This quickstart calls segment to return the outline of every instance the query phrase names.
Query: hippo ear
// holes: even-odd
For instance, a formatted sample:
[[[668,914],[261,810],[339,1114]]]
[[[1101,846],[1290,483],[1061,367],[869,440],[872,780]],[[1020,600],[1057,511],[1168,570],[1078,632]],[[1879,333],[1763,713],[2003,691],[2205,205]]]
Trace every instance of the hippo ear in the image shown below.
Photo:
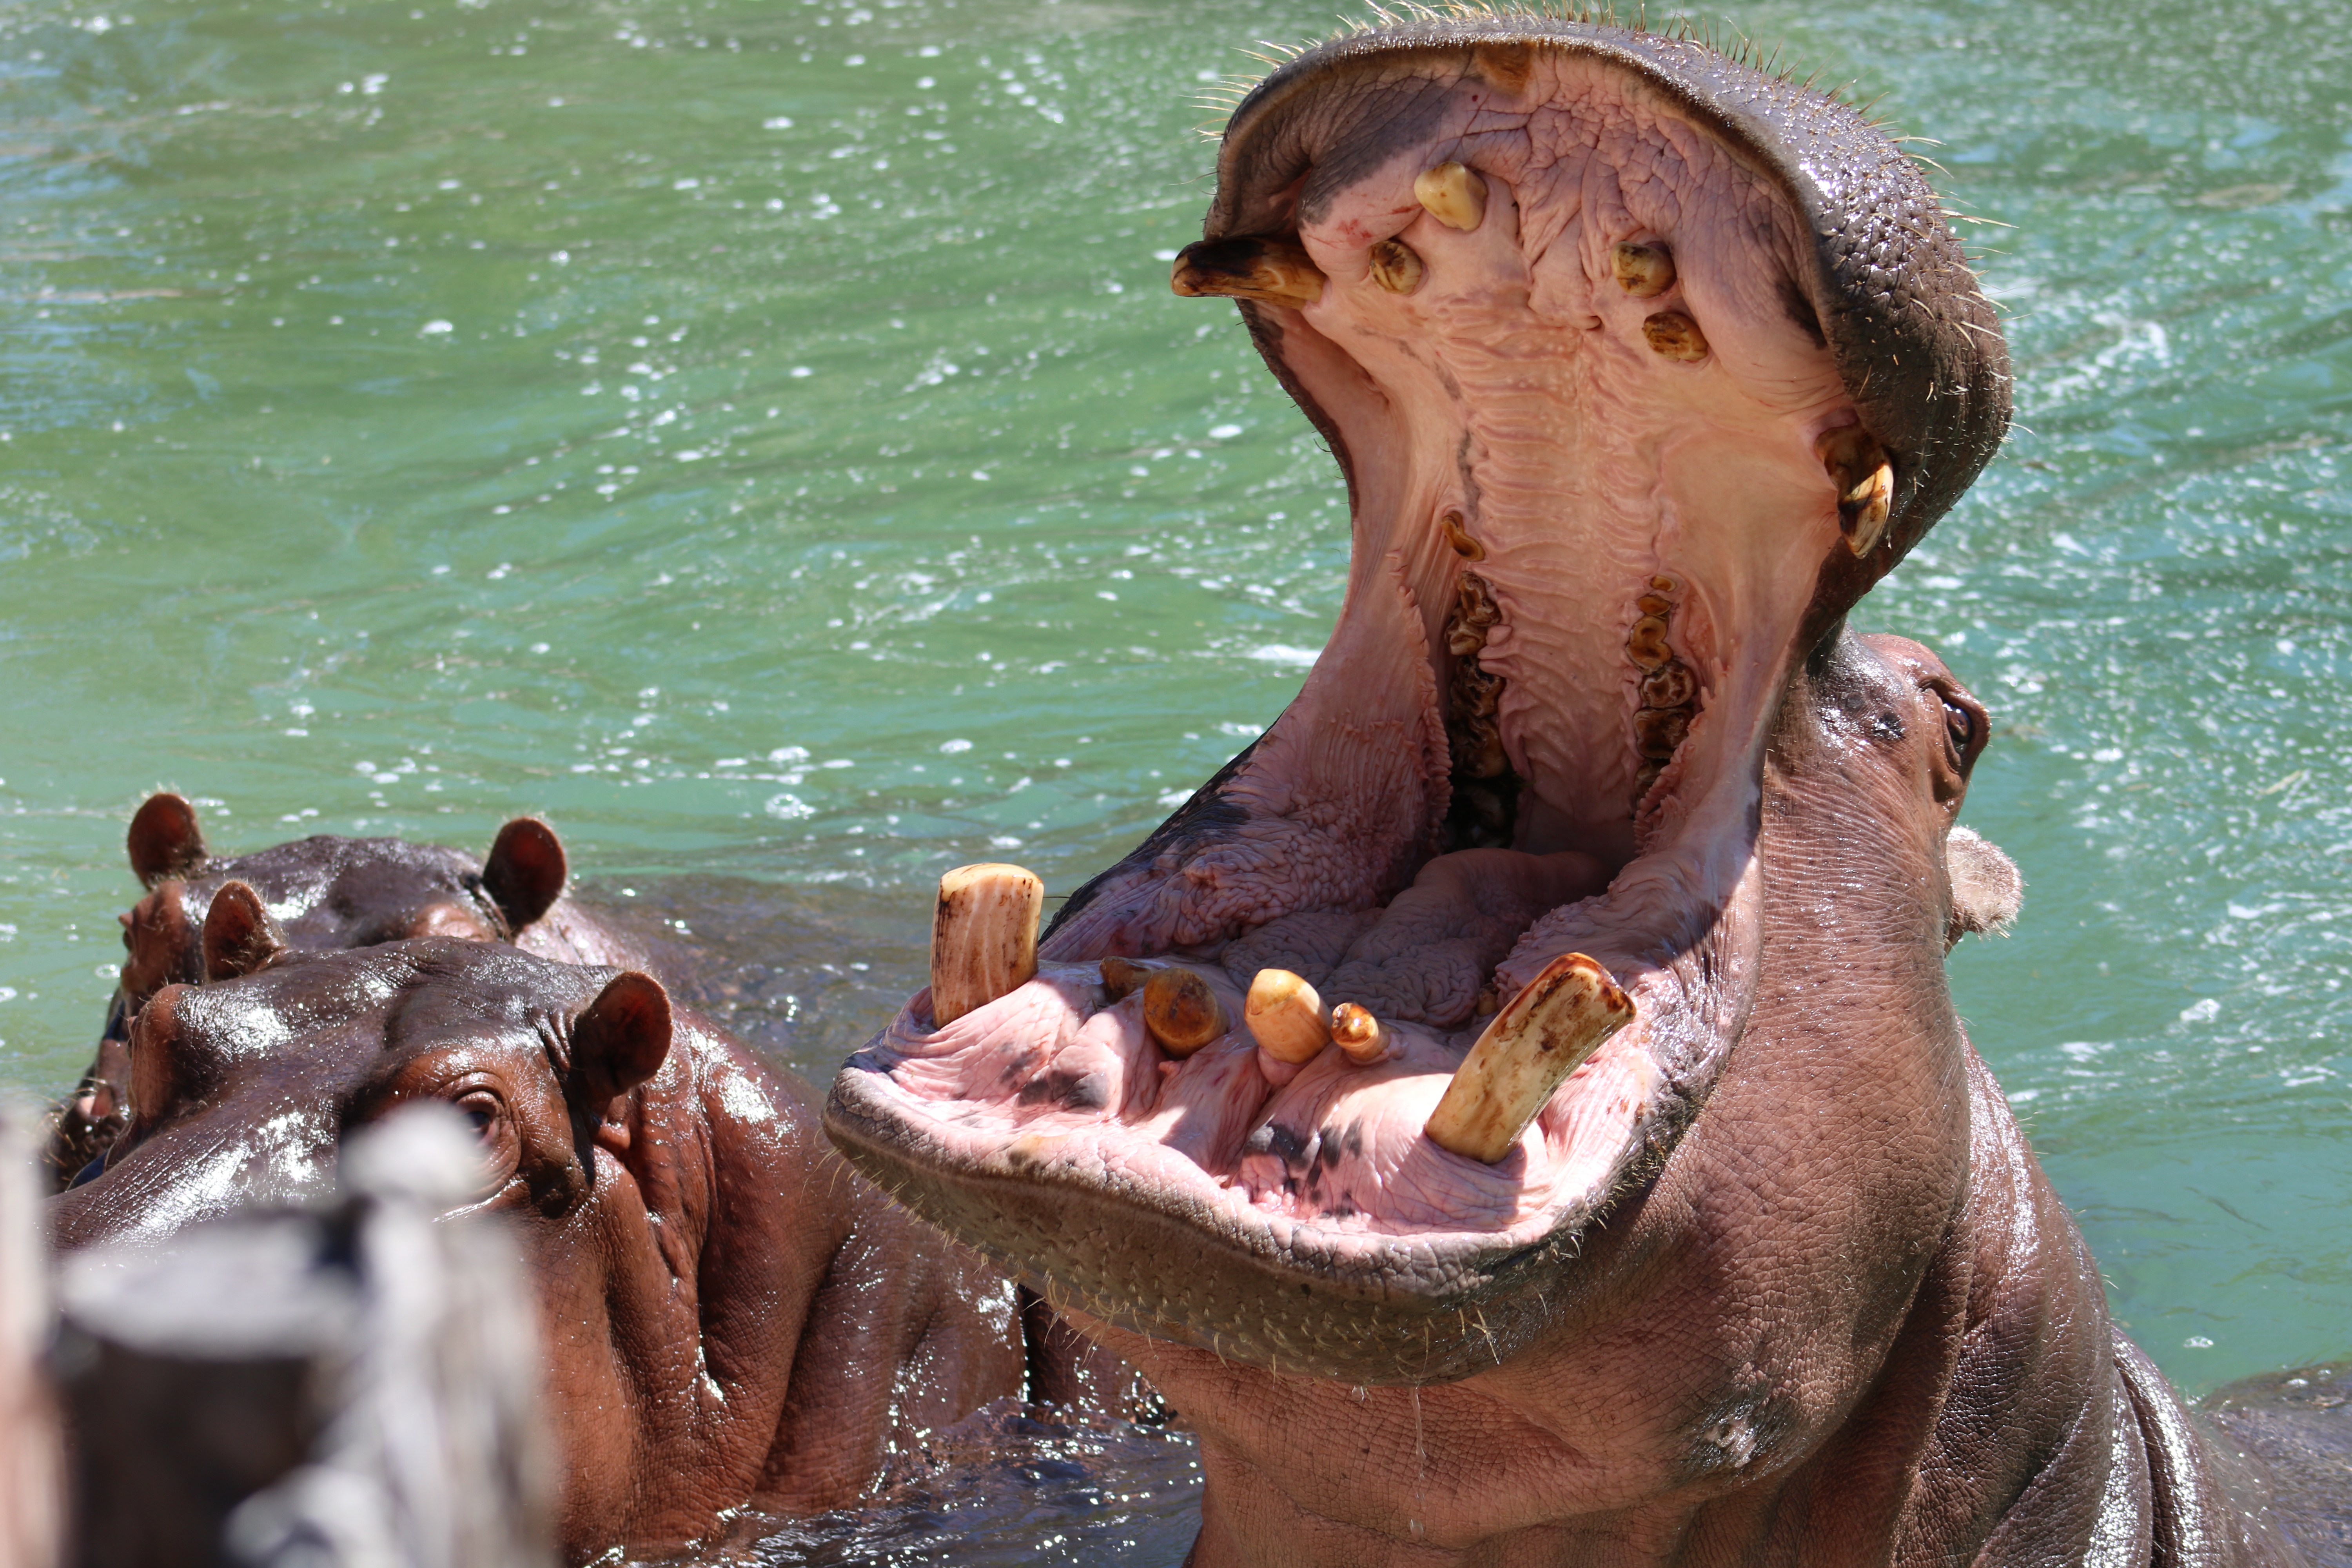
[[[2005,853],[1969,827],[1954,826],[1946,842],[1946,858],[1952,904],[1946,932],[1948,952],[1965,933],[2005,934],[2021,910],[2024,882],[2017,866]]]
[[[508,822],[499,833],[485,864],[483,884],[507,921],[510,931],[518,932],[544,915],[562,891],[569,872],[565,853],[552,828],[533,817],[520,817]]]
[[[128,831],[127,844],[131,867],[144,886],[152,888],[163,879],[191,875],[205,862],[206,852],[194,808],[185,798],[173,792],[160,792],[151,796],[136,812]]]
[[[231,880],[215,890],[201,931],[205,977],[208,981],[220,981],[255,973],[289,948],[255,888],[241,880]]]
[[[646,974],[632,971],[616,975],[574,1023],[572,1029],[572,1065],[584,1081],[590,1104],[598,1108],[653,1077],[665,1061],[673,1036],[671,1001],[660,984]]]

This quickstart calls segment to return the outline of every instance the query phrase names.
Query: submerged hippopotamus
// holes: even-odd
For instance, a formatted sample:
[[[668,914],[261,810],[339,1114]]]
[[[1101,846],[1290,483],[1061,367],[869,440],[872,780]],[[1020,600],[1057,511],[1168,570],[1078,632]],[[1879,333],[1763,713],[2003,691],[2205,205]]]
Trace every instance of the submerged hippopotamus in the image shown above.
[[[618,1545],[660,1551],[708,1534],[733,1510],[813,1511],[853,1502],[927,1433],[1024,1387],[1024,1326],[1014,1288],[845,1170],[824,1142],[809,1101],[638,972],[552,963],[506,945],[440,936],[319,954],[286,950],[250,887],[234,880],[214,890],[203,932],[214,982],[165,985],[134,1016],[128,1034],[132,1116],[100,1177],[49,1200],[52,1243],[62,1249],[160,1236],[254,1200],[322,1194],[341,1133],[422,1097],[449,1101],[479,1130],[485,1167],[475,1208],[502,1214],[516,1228],[539,1293],[550,1408],[564,1470],[558,1544],[573,1563]]]
[[[121,917],[125,957],[91,1067],[72,1093],[53,1110],[43,1159],[53,1192],[95,1170],[128,1118],[128,1024],[149,997],[169,983],[199,983],[206,977],[202,930],[214,894],[230,880],[242,880],[260,891],[282,939],[299,949],[319,951],[364,947],[411,936],[441,935],[510,942],[559,962],[657,968],[645,946],[599,921],[565,895],[568,858],[554,831],[537,818],[519,817],[504,825],[484,860],[460,850],[390,837],[358,838],[321,834],[227,858],[209,854],[194,805],[179,795],[164,791],[150,797],[134,815],[126,836],[131,868],[148,892]]]
[[[1355,32],[1290,60],[1246,97],[1225,132],[1205,238],[1177,259],[1178,292],[1234,297],[1265,361],[1329,442],[1348,481],[1356,547],[1339,626],[1295,703],[1140,847],[1072,897],[1033,956],[1022,938],[1036,889],[1015,868],[974,868],[942,885],[930,987],[837,1077],[825,1125],[854,1163],[928,1216],[1012,1267],[1150,1375],[1200,1432],[1207,1487],[1194,1568],[1233,1563],[2271,1563],[2293,1561],[2155,1370],[2112,1326],[2094,1265],[1955,1016],[1941,961],[1950,939],[2014,910],[2014,868],[1952,821],[1988,731],[1984,710],[1925,648],[1846,631],[1845,614],[1960,495],[2000,442],[2010,403],[1998,323],[1920,174],[1853,110],[1685,40],[1611,26],[1463,11]]]

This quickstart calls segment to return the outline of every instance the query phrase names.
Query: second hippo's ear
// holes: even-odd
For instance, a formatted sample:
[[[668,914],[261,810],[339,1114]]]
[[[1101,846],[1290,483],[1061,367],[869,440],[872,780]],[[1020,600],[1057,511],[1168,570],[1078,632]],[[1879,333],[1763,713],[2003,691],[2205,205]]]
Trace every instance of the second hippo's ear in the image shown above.
[[[482,882],[513,933],[539,920],[562,894],[568,874],[567,858],[556,834],[546,823],[532,817],[520,817],[509,821],[499,831],[486,860]]]
[[[246,882],[232,879],[215,892],[201,931],[205,978],[209,982],[234,978],[257,972],[289,948],[256,889]]]
[[[1948,951],[1966,933],[2004,934],[2021,911],[2024,882],[2017,866],[2003,851],[1967,826],[1954,826],[1946,842],[1947,870],[1952,902],[1946,935]]]
[[[673,1022],[670,1000],[659,983],[640,972],[624,972],[611,981],[575,1022],[572,1029],[573,1068],[583,1081],[589,1104],[599,1108],[653,1077],[663,1064],[671,1042]]]
[[[127,834],[127,847],[131,868],[144,887],[152,888],[166,879],[189,877],[203,866],[207,854],[194,808],[184,797],[172,792],[160,792],[148,798],[134,815]]]

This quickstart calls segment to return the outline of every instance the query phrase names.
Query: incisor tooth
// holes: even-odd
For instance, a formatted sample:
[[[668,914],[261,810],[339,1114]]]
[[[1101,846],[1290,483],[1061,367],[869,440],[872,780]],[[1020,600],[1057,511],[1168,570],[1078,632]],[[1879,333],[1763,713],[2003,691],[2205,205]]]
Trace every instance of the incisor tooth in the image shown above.
[[[1672,360],[1687,363],[1704,359],[1709,352],[1707,341],[1696,321],[1685,312],[1668,310],[1649,316],[1643,322],[1643,335],[1654,352]]]
[[[1565,1079],[1634,1015],[1632,1002],[1598,962],[1580,952],[1559,956],[1493,1018],[1464,1060],[1424,1128],[1433,1142],[1455,1153],[1490,1164],[1502,1161]]]
[[[1259,1046],[1277,1060],[1300,1065],[1318,1057],[1330,1039],[1327,1017],[1316,989],[1301,976],[1285,969],[1262,968],[1254,979],[1244,1003],[1244,1023]]]
[[[1228,1031],[1223,1007],[1213,989],[1199,973],[1181,965],[1154,969],[1142,986],[1142,1016],[1146,1029],[1167,1054],[1180,1058],[1190,1056]]]
[[[1483,219],[1487,196],[1482,178],[1459,162],[1448,162],[1422,172],[1413,181],[1413,194],[1422,205],[1443,225],[1465,232],[1476,229]]]
[[[1612,255],[1612,276],[1627,294],[1636,298],[1654,298],[1673,287],[1677,274],[1670,253],[1663,247],[1627,241],[1615,244]]]
[[[940,1027],[1012,992],[1034,976],[1036,935],[1043,898],[1043,882],[1027,869],[1008,864],[982,863],[952,869],[940,878],[930,953],[932,1016]]]
[[[1330,1036],[1350,1060],[1366,1067],[1385,1060],[1394,1055],[1387,1030],[1369,1010],[1357,1004],[1348,1003],[1335,1006],[1330,1016]]]
[[[1370,250],[1370,270],[1373,280],[1385,290],[1401,295],[1411,294],[1419,287],[1425,274],[1425,267],[1421,258],[1401,240],[1392,238],[1374,244]]]
[[[1101,982],[1110,1002],[1115,1003],[1123,999],[1143,984],[1151,971],[1148,967],[1123,957],[1114,956],[1099,960],[1098,968]]]
[[[1180,296],[1247,299],[1293,307],[1314,303],[1321,298],[1326,279],[1299,243],[1287,237],[1244,237],[1196,242],[1180,252],[1171,270],[1171,289]]]

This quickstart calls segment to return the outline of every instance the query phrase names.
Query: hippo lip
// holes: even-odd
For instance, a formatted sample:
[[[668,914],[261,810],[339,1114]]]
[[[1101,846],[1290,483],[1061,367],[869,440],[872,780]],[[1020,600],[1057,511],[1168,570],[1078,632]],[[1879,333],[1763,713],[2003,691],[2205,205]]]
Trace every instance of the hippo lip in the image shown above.
[[[1796,665],[1963,489],[1997,445],[2007,416],[2005,363],[1991,316],[1918,174],[1847,109],[1683,40],[1538,17],[1430,19],[1347,37],[1297,58],[1252,91],[1227,127],[1205,239],[1178,261],[1178,291],[1233,295],[1270,367],[1328,438],[1348,479],[1356,551],[1334,636],[1292,708],[1135,852],[1076,894],[1048,932],[1036,979],[940,1028],[922,993],[836,1079],[826,1126],[857,1165],[929,1217],[1080,1310],[1119,1326],[1275,1367],[1389,1384],[1456,1378],[1507,1356],[1560,1310],[1584,1231],[1666,1160],[1739,1034],[1757,981],[1764,883],[1753,849],[1769,731]],[[1633,1000],[1635,1016],[1566,1081],[1498,1163],[1441,1149],[1422,1129],[1487,1012],[1570,951],[1599,960]],[[1290,969],[1389,1026],[1390,1058],[1367,1068],[1329,1048],[1301,1068],[1276,1063],[1239,1029],[1177,1061],[1097,966],[1108,955],[1183,963],[1208,977],[1231,1018],[1259,966]]]

